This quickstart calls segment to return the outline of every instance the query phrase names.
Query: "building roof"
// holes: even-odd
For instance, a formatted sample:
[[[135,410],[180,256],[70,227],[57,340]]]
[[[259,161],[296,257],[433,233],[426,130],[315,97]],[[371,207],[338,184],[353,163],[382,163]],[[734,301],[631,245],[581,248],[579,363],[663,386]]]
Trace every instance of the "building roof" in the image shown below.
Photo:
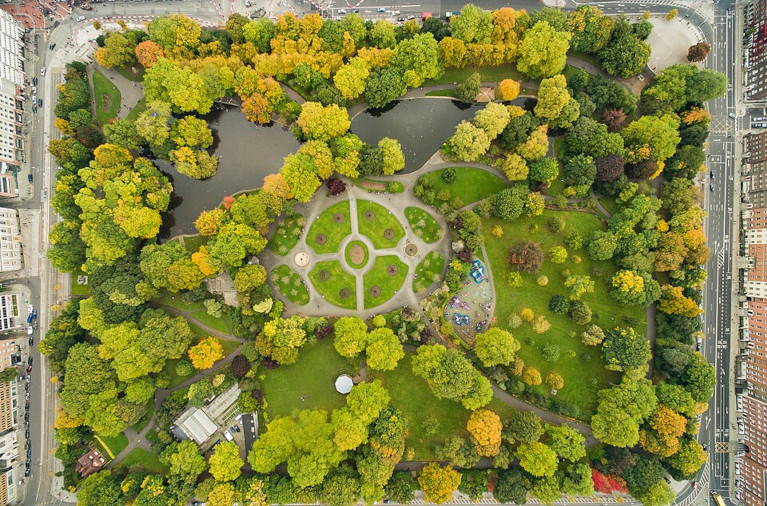
[[[76,471],[84,478],[98,471],[104,466],[106,462],[103,456],[96,449],[91,449],[90,451],[79,458],[76,463]]]
[[[343,374],[336,379],[335,383],[335,387],[338,392],[345,395],[351,392],[353,385],[353,381],[351,377],[345,374]]]
[[[203,409],[211,419],[215,419],[222,415],[225,411],[235,403],[241,391],[237,384],[236,384],[231,387],[219,395],[205,407]]]
[[[199,445],[203,444],[206,441],[216,432],[217,427],[205,412],[195,407],[191,407],[184,412],[176,421],[176,425],[193,440]]]

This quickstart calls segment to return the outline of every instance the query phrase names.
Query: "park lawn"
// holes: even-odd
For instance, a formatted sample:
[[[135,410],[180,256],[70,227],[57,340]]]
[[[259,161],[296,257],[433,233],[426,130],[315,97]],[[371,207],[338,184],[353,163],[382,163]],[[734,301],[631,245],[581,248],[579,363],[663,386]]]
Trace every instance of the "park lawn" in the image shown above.
[[[356,277],[350,274],[342,268],[338,260],[332,260],[330,261],[318,262],[313,270],[309,272],[309,277],[315,288],[327,301],[337,306],[348,309],[357,309],[356,286]],[[325,281],[320,280],[320,272],[324,270],[328,271],[330,277]],[[347,298],[341,298],[340,291],[346,287],[350,292]]]
[[[270,249],[276,254],[282,256],[286,255],[290,250],[294,248],[298,241],[304,226],[305,220],[302,215],[298,215],[281,220],[277,226],[268,244]]]
[[[396,247],[397,243],[403,238],[405,234],[402,226],[396,216],[383,206],[371,201],[363,200],[357,200],[357,208],[359,232],[369,238],[376,249],[388,249]],[[391,229],[394,233],[393,239],[388,239],[383,235],[387,229]],[[374,215],[373,219],[369,221],[365,218],[366,211],[372,211]]]
[[[306,243],[318,254],[327,253],[337,253],[342,240],[351,233],[350,209],[348,199],[333,205],[324,210],[312,223],[309,229],[306,239]],[[316,237],[320,234],[324,234],[328,240],[322,246],[316,242]],[[344,216],[344,221],[337,225],[333,220],[333,216],[338,213]]]
[[[179,361],[183,359],[184,360],[190,361],[188,355],[184,354],[180,359],[171,359],[167,360],[163,369],[164,372],[167,373],[170,380],[168,388],[172,388],[176,386],[190,378],[194,374],[187,376],[179,376],[176,372],[175,368]]]
[[[415,293],[418,294],[424,291],[434,283],[439,281],[445,264],[445,260],[437,251],[432,251],[417,265],[415,275],[418,277],[413,279],[412,288]]]
[[[128,438],[123,434],[121,433],[113,437],[96,436],[97,441],[99,441],[105,453],[112,459],[128,446]]]
[[[414,233],[428,244],[433,243],[441,239],[444,235],[444,230],[433,216],[426,211],[418,207],[408,207],[403,211],[410,226]]]
[[[593,413],[596,406],[596,392],[618,378],[618,374],[605,370],[600,348],[583,345],[579,336],[587,326],[575,324],[568,316],[552,314],[547,307],[549,299],[556,294],[568,295],[569,291],[564,285],[561,271],[568,268],[572,274],[589,275],[595,283],[595,291],[583,297],[593,311],[593,323],[605,329],[634,324],[638,332],[646,334],[646,314],[643,308],[626,306],[613,300],[608,294],[607,281],[617,269],[611,261],[596,262],[589,259],[584,248],[575,252],[568,249],[570,257],[564,264],[556,265],[546,259],[540,272],[532,274],[522,273],[523,285],[518,288],[509,288],[506,281],[509,270],[506,263],[507,249],[519,238],[540,242],[544,254],[553,246],[565,246],[562,239],[573,231],[577,231],[586,239],[593,231],[603,229],[603,225],[590,213],[545,210],[542,216],[518,219],[510,223],[495,218],[484,220],[485,244],[496,289],[495,315],[499,326],[506,327],[510,314],[518,314],[523,307],[530,307],[537,315],[544,315],[551,324],[550,330],[541,335],[535,333],[528,322],[511,331],[521,344],[519,355],[527,365],[538,368],[544,378],[548,372],[557,370],[563,377],[566,385],[556,394],[556,399],[572,404],[583,410],[584,419]],[[554,344],[560,348],[560,358],[557,364],[546,363],[540,354],[545,344]],[[560,234],[552,234],[545,223],[553,216],[561,216],[568,225]],[[497,239],[487,232],[495,225],[503,226],[504,235],[502,239]],[[542,274],[548,277],[547,286],[539,286],[535,280]],[[549,395],[549,389],[543,384],[535,389],[543,395]],[[582,258],[580,265],[570,261],[574,253]],[[531,229],[530,225],[537,225],[537,229]]]
[[[158,301],[160,304],[174,308],[178,310],[186,312],[204,309],[204,304],[201,302],[196,302],[188,303],[183,300],[180,293],[173,293],[168,291]]]
[[[437,90],[433,90],[426,93],[426,96],[449,97],[454,98],[458,97],[457,96],[457,92],[456,88],[449,88],[451,89]]]
[[[190,316],[204,325],[210,328],[226,334],[232,334],[231,330],[228,326],[223,318],[219,318],[212,316],[204,309],[192,312]]]
[[[446,439],[456,435],[467,437],[466,424],[470,414],[459,402],[437,398],[423,379],[412,374],[411,361],[414,354],[406,353],[405,357],[400,361],[396,369],[389,371],[375,371],[368,369],[368,379],[380,379],[391,397],[390,405],[402,411],[408,422],[409,435],[405,445],[414,447],[416,461],[433,460],[435,446],[443,444]],[[439,430],[434,434],[427,437],[422,423],[427,419],[439,419]]]
[[[328,338],[311,345],[306,345],[300,351],[299,360],[294,364],[280,366],[274,369],[259,369],[258,374],[268,405],[267,411],[271,418],[282,416],[289,416],[297,410],[310,409],[323,409],[329,411],[343,407],[346,398],[335,390],[335,381],[339,375],[345,373],[355,377],[357,370],[346,359],[337,353],[333,345],[333,339]]]
[[[232,353],[244,343],[239,342],[226,339],[217,338],[218,341],[222,346],[224,350],[224,355],[225,357]]]
[[[429,172],[421,176],[419,179],[423,178],[430,183],[436,194],[439,194],[440,190],[447,188],[451,192],[451,197],[459,197],[465,206],[484,199],[507,187],[507,183],[498,176],[486,170],[469,167],[455,167],[455,179],[453,183],[447,184],[442,180],[441,175],[445,169]]]
[[[607,211],[612,215],[616,214],[620,210],[621,206],[616,201],[615,197],[605,195],[598,198],[599,202],[605,209]],[[608,218],[607,216],[604,218]]]
[[[398,256],[394,255],[387,255],[377,257],[373,266],[363,277],[364,297],[365,310],[379,305],[387,301],[394,296],[396,291],[400,290],[408,273],[408,266],[400,260]],[[378,297],[373,297],[370,293],[370,288],[377,285],[382,291]],[[398,267],[397,275],[391,276],[387,273],[388,266],[393,264]]]
[[[145,471],[154,474],[165,474],[168,472],[168,468],[161,463],[156,455],[141,448],[136,448],[128,454],[118,467],[129,469],[128,472],[139,471]]]
[[[92,76],[94,92],[96,115],[98,122],[102,125],[107,124],[110,120],[116,116],[119,107],[121,103],[121,94],[119,90],[104,74],[95,69]]]
[[[277,288],[287,299],[295,304],[303,305],[309,302],[310,297],[307,289],[300,275],[294,271],[288,266],[283,264],[272,270],[270,277],[272,281]]]
[[[147,110],[146,99],[142,97],[137,103],[129,112],[126,118],[131,121],[135,121],[141,113]]]
[[[87,297],[90,293],[90,277],[88,277],[88,283],[84,284],[78,284],[77,280],[79,276],[88,276],[80,269],[76,269],[71,275],[71,290],[73,295]]]
[[[198,251],[200,247],[205,245],[209,242],[209,238],[201,235],[194,235],[192,236],[187,236],[183,238],[183,243],[185,247],[190,253],[194,253]]]
[[[487,67],[467,66],[463,68],[456,68],[446,69],[444,73],[439,78],[426,80],[422,85],[425,87],[442,84],[446,84],[461,83],[465,81],[475,72],[479,73],[481,82],[498,82],[504,79],[509,79],[522,80],[526,78],[518,71],[514,65],[507,64],[493,67]]]
[[[369,253],[366,245],[361,241],[355,240],[348,243],[345,250],[345,260],[348,266],[357,269],[364,267],[367,263],[369,259]],[[357,245],[361,246],[364,251],[364,256],[361,262],[357,263],[353,263],[350,253],[351,249],[353,245]]]
[[[123,67],[115,69],[120,75],[127,79],[131,81],[138,82],[142,82],[145,71],[144,67],[138,63],[131,67]],[[132,72],[132,68],[136,68],[136,72]]]

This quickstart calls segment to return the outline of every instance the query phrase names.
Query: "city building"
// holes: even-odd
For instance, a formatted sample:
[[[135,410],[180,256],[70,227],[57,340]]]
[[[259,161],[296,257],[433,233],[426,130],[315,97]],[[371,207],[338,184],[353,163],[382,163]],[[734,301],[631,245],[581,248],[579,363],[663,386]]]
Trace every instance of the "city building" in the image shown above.
[[[10,339],[0,341],[0,371],[1,371],[9,367],[16,367],[21,361],[21,340],[26,338],[12,338]]]
[[[19,218],[18,211],[14,209],[4,208],[0,208],[0,272],[6,272],[19,270],[23,268],[22,253],[22,249]]]
[[[8,170],[18,171],[20,163],[24,160],[23,151],[24,146],[23,139],[23,97],[20,93],[21,88],[10,81],[5,79],[0,79],[0,174],[7,174]]]
[[[24,27],[9,13],[4,11],[0,11],[0,78],[7,80],[16,85],[24,86],[24,65],[25,51],[23,39],[24,33]]]
[[[746,36],[744,43],[744,53],[743,57],[745,96],[746,100],[761,100],[767,97],[767,0],[753,0],[743,6],[744,29]]]
[[[0,332],[18,329],[24,326],[26,322],[25,316],[21,314],[20,303],[21,305],[21,294],[17,293],[0,293]]]
[[[103,456],[100,452],[92,448],[90,451],[80,457],[76,462],[75,466],[76,472],[80,474],[84,478],[100,470],[104,466],[106,462]]]
[[[745,135],[744,142],[744,162],[745,160],[744,173],[742,179],[743,192],[745,200],[757,208],[767,206],[767,132]]]

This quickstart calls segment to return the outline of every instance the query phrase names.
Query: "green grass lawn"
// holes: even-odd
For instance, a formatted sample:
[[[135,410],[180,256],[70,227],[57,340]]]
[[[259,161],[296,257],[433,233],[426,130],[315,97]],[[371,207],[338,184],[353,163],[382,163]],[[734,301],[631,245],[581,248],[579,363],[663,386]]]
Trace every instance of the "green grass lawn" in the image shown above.
[[[225,339],[217,338],[218,342],[223,346],[224,351],[224,355],[227,356],[235,351],[238,347],[242,345],[243,343],[236,341],[229,340]]]
[[[552,327],[544,334],[536,334],[528,323],[511,331],[521,344],[519,355],[527,365],[537,367],[543,376],[555,370],[561,373],[566,383],[555,398],[579,406],[587,415],[593,412],[596,404],[595,393],[617,379],[617,374],[604,369],[600,348],[583,345],[579,336],[586,326],[575,324],[568,316],[552,314],[547,307],[550,297],[556,294],[568,295],[568,290],[564,285],[561,271],[568,268],[572,274],[589,275],[595,283],[595,292],[583,297],[593,311],[593,322],[606,330],[634,321],[642,322],[637,329],[641,334],[646,332],[645,309],[619,304],[607,294],[607,281],[616,269],[612,262],[596,262],[589,259],[584,248],[577,251],[568,250],[570,257],[564,264],[557,265],[546,260],[540,272],[535,274],[522,274],[523,284],[520,288],[509,288],[505,280],[509,270],[506,261],[508,247],[521,239],[539,241],[545,254],[552,246],[565,246],[562,239],[573,231],[578,231],[584,238],[603,227],[596,217],[588,213],[554,211],[546,210],[541,217],[522,218],[510,223],[495,219],[484,220],[485,242],[496,289],[495,315],[499,326],[506,327],[510,314],[518,314],[523,307],[530,307],[537,315],[545,315]],[[540,353],[545,344],[554,344],[560,348],[560,360],[554,364],[544,361]],[[561,216],[568,225],[563,232],[554,235],[545,224],[552,216]],[[496,239],[488,231],[495,225],[501,225],[505,231],[502,239]],[[541,274],[548,276],[547,286],[539,286],[535,280]],[[582,261],[578,265],[571,261],[573,255],[581,256]],[[548,394],[548,387],[542,385],[537,388],[541,394]],[[537,229],[531,229],[530,225],[537,225]]]
[[[167,360],[163,369],[169,376],[170,379],[169,388],[173,388],[184,381],[190,378],[192,376],[180,376],[176,373],[175,368],[178,362],[182,359],[189,361],[188,355],[184,355],[181,359],[175,359]]]
[[[525,77],[518,71],[514,65],[507,64],[495,67],[483,67],[469,66],[458,69],[456,68],[446,69],[443,75],[439,78],[426,80],[423,84],[424,87],[440,84],[462,83],[475,72],[479,73],[482,82],[497,82],[506,79],[522,80]]]
[[[164,474],[168,472],[168,468],[161,464],[157,456],[152,453],[141,448],[136,448],[128,454],[124,460],[120,463],[118,467],[126,468],[130,472],[139,470],[155,474]]]
[[[281,256],[286,255],[297,243],[304,226],[305,220],[301,214],[290,218],[286,218],[280,221],[269,241],[269,248],[275,253]]]
[[[408,270],[408,266],[401,261],[396,255],[387,255],[377,257],[371,270],[363,276],[364,296],[365,310],[379,305],[385,302],[394,296],[396,291],[400,290],[407,275]],[[381,291],[379,297],[373,297],[370,292],[371,287],[378,286]],[[390,276],[387,270],[390,265],[396,265],[398,269],[396,275]]]
[[[209,238],[201,235],[196,235],[192,236],[188,236],[183,238],[183,243],[185,247],[189,252],[193,253],[198,251],[200,247],[208,243]]]
[[[383,249],[394,248],[397,244],[404,236],[404,230],[398,219],[387,209],[383,206],[373,202],[365,200],[357,200],[357,208],[359,232],[369,238],[376,249]],[[387,239],[384,234],[387,229],[390,229],[395,233],[391,239]],[[365,215],[368,211],[373,213],[372,220],[368,220]]]
[[[290,301],[296,304],[302,305],[307,304],[310,298],[308,291],[300,275],[292,270],[288,265],[281,265],[271,271],[271,280],[285,297]]]
[[[90,293],[90,285],[89,283],[90,279],[88,276],[88,283],[84,284],[78,284],[77,280],[79,276],[87,276],[81,269],[77,269],[76,271],[71,274],[71,286],[72,294],[76,296],[80,296],[87,297]]]
[[[128,438],[121,433],[112,437],[97,436],[96,438],[101,444],[108,456],[111,455],[110,459],[117,455],[128,446]]]
[[[142,82],[145,71],[144,66],[137,64],[132,67],[136,69],[136,72],[133,72],[131,67],[124,67],[115,69],[120,75],[131,81],[138,82]]]
[[[260,369],[258,373],[268,404],[267,411],[271,417],[291,415],[295,410],[316,409],[332,410],[346,405],[344,396],[336,392],[334,384],[337,377],[343,373],[355,375],[357,370],[343,357],[338,354],[333,346],[333,338],[327,338],[312,345],[308,345],[301,349],[298,361],[294,364],[269,370]]]
[[[351,226],[349,200],[336,203],[324,210],[312,223],[309,229],[306,240],[307,244],[318,254],[325,253],[333,253],[338,252],[340,243],[345,237],[351,233]],[[321,245],[316,242],[316,237],[321,234],[326,235],[326,242]],[[342,223],[338,224],[334,222],[333,218],[335,214],[341,214],[344,218]]]
[[[488,171],[476,168],[455,167],[456,175],[454,182],[450,184],[445,183],[441,178],[441,174],[446,169],[442,169],[424,174],[419,179],[424,179],[429,182],[437,194],[444,188],[450,190],[452,197],[458,197],[462,200],[464,205],[467,205],[484,199],[507,187],[507,183],[498,176]]]
[[[121,102],[121,94],[119,90],[104,74],[95,69],[92,76],[96,108],[96,116],[98,121],[101,125],[105,125],[111,119],[115,117]]]
[[[135,121],[141,113],[147,110],[146,99],[142,97],[137,103],[131,110],[127,115],[127,119]]]
[[[205,309],[195,311],[190,314],[191,317],[197,320],[204,325],[220,332],[229,334],[231,331],[227,325],[223,318],[217,318],[209,315]]]
[[[354,268],[359,269],[363,267],[367,264],[369,258],[369,254],[366,245],[361,241],[352,241],[347,244],[345,254],[345,258],[347,265]],[[364,252],[362,260],[357,263],[353,261],[350,254],[351,248],[356,245],[361,246]]]
[[[158,301],[161,304],[183,311],[193,311],[205,308],[203,302],[195,302],[189,303],[184,301],[179,293],[166,292]]]
[[[413,279],[412,287],[413,291],[418,294],[424,291],[435,282],[439,281],[445,262],[444,258],[436,251],[432,251],[417,265],[415,274],[418,277]]]
[[[357,309],[356,288],[356,278],[343,269],[338,261],[332,260],[330,261],[318,262],[315,267],[309,274],[310,279],[317,291],[324,296],[327,301],[337,306],[348,309]],[[320,279],[320,271],[327,271],[329,275],[328,279],[324,281]],[[340,291],[345,288],[349,291],[349,297],[343,298],[340,295]]]
[[[417,207],[408,207],[403,211],[411,228],[417,236],[424,240],[427,244],[435,242],[441,239],[444,235],[444,231],[435,218],[429,212]]]
[[[619,211],[621,206],[617,203],[615,198],[610,196],[601,196],[598,200],[601,205],[611,214],[615,214]]]

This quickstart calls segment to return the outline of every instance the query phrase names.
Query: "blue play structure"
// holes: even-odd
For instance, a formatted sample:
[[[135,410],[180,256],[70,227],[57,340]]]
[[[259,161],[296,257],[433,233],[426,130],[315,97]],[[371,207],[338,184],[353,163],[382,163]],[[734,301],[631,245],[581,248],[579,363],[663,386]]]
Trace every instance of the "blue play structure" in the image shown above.
[[[475,259],[472,263],[470,274],[475,283],[479,284],[486,279],[484,267],[480,261],[481,260]]]
[[[454,320],[455,324],[459,326],[464,324],[469,325],[470,323],[470,319],[469,315],[467,315],[461,314],[456,312],[455,314],[454,312]]]

